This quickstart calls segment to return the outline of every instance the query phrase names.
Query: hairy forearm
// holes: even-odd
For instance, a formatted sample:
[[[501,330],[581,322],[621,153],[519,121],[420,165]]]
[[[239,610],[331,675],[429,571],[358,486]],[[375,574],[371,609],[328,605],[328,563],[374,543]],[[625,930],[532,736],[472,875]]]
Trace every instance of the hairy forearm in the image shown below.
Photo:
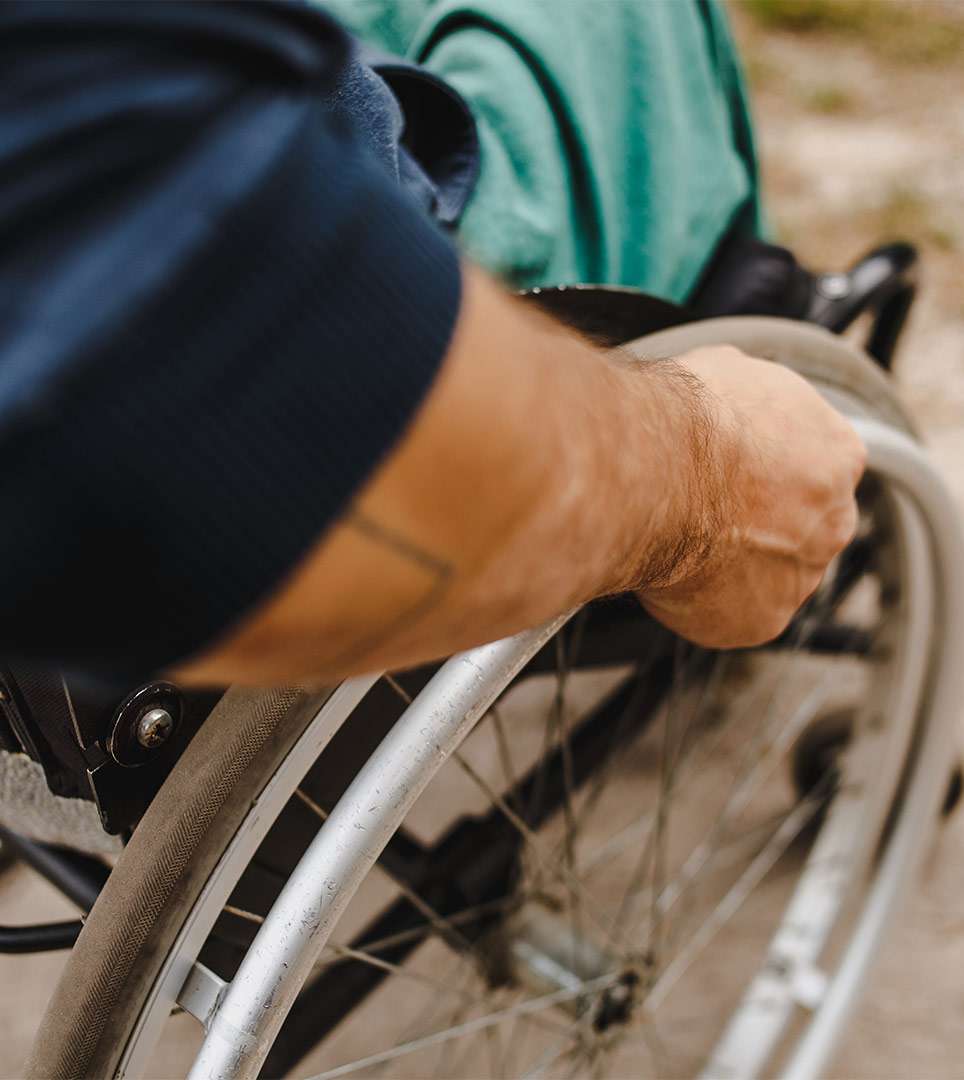
[[[342,518],[273,598],[204,655],[185,664],[177,674],[188,681],[261,683],[297,679],[329,679],[369,670],[402,667],[517,631],[601,594],[669,580],[684,564],[698,558],[714,522],[715,444],[699,381],[670,361],[642,365],[605,355],[576,336],[514,301],[476,272],[468,271],[459,324],[442,373],[407,435]]]

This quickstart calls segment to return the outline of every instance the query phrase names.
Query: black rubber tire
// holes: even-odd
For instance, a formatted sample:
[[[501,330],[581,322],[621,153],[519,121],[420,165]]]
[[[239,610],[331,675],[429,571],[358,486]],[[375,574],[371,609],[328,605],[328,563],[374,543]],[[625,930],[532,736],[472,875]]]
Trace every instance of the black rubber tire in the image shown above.
[[[212,870],[256,797],[332,690],[307,693],[292,689],[258,692],[233,689],[226,694],[187,749],[142,820],[113,871],[74,948],[46,1011],[25,1074],[35,1080],[103,1079],[113,1075],[147,993]],[[783,363],[826,386],[864,414],[878,417],[906,431],[913,430],[886,376],[860,352],[829,333],[772,319],[719,319],[658,333],[628,346],[643,356],[671,355],[696,345],[735,340],[744,348]],[[777,357],[766,348],[773,324],[779,324],[786,340]]]
[[[190,744],[138,826],[110,876],[72,952],[43,1018],[25,1074],[38,1080],[102,1079],[112,1075],[151,984],[212,870],[262,788],[332,691],[328,690],[308,694],[295,688],[261,692],[233,689],[226,694]]]

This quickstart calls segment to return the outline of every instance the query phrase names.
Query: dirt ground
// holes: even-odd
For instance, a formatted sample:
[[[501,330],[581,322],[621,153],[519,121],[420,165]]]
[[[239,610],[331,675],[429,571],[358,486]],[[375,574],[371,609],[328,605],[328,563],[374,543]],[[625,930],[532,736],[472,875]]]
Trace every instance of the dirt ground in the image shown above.
[[[906,238],[921,246],[924,270],[922,291],[897,364],[902,393],[959,500],[964,503],[964,117],[964,5],[956,0],[939,3],[849,3],[832,0],[828,3],[734,4],[735,26],[747,60],[771,212],[780,237],[811,266],[836,270],[880,240]],[[833,1070],[834,1077],[873,1080],[954,1080],[964,1076],[964,816],[959,814],[942,830],[901,927],[888,944]]]
[[[749,0],[734,6],[735,28],[746,55],[759,131],[766,188],[777,233],[810,266],[837,270],[882,239],[906,238],[920,244],[925,283],[897,365],[903,395],[960,502],[964,506],[964,72],[964,0],[785,0]],[[941,828],[901,925],[888,944],[831,1073],[840,1080],[964,1080],[964,812]],[[0,957],[0,1076],[16,1077],[63,959],[58,953],[41,957]],[[72,917],[70,906],[28,873],[17,869],[0,874],[0,908],[5,923]]]

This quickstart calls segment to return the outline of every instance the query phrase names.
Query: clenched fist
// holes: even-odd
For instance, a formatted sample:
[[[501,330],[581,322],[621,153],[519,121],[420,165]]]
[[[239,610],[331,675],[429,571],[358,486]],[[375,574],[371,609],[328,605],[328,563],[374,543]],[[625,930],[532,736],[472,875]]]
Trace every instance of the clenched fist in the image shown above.
[[[864,451],[852,428],[797,375],[728,347],[701,349],[676,360],[649,362],[599,349],[574,332],[524,307],[471,267],[465,267],[462,308],[444,366],[406,435],[279,589],[211,647],[177,667],[177,679],[209,685],[331,681],[364,672],[407,667],[532,627],[600,596],[636,591],[649,612],[678,633],[708,647],[750,646],[778,635],[853,533],[856,520],[854,490],[864,465]]]
[[[819,584],[827,566],[852,538],[858,518],[854,492],[865,466],[865,449],[850,424],[823,400],[804,379],[777,364],[753,358],[730,346],[698,349],[677,359],[678,376],[689,382],[699,409],[686,458],[691,475],[681,481],[680,508],[666,515],[668,550],[674,550],[672,536],[690,536],[689,546],[673,564],[664,561],[653,578],[639,589],[639,598],[651,614],[678,634],[704,647],[723,648],[758,645],[777,636]]]

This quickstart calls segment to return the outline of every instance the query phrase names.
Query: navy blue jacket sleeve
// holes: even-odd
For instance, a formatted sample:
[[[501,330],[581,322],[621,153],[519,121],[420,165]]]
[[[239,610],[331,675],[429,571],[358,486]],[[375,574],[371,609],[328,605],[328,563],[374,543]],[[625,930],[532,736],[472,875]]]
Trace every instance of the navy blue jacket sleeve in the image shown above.
[[[0,532],[0,653],[112,678],[138,678],[207,644],[274,589],[320,536],[402,434],[434,379],[457,316],[460,286],[457,258],[450,244],[371,161],[346,124],[332,118],[324,99],[346,58],[347,41],[333,22],[313,8],[273,4],[43,4],[0,7],[0,483],[4,511]]]

